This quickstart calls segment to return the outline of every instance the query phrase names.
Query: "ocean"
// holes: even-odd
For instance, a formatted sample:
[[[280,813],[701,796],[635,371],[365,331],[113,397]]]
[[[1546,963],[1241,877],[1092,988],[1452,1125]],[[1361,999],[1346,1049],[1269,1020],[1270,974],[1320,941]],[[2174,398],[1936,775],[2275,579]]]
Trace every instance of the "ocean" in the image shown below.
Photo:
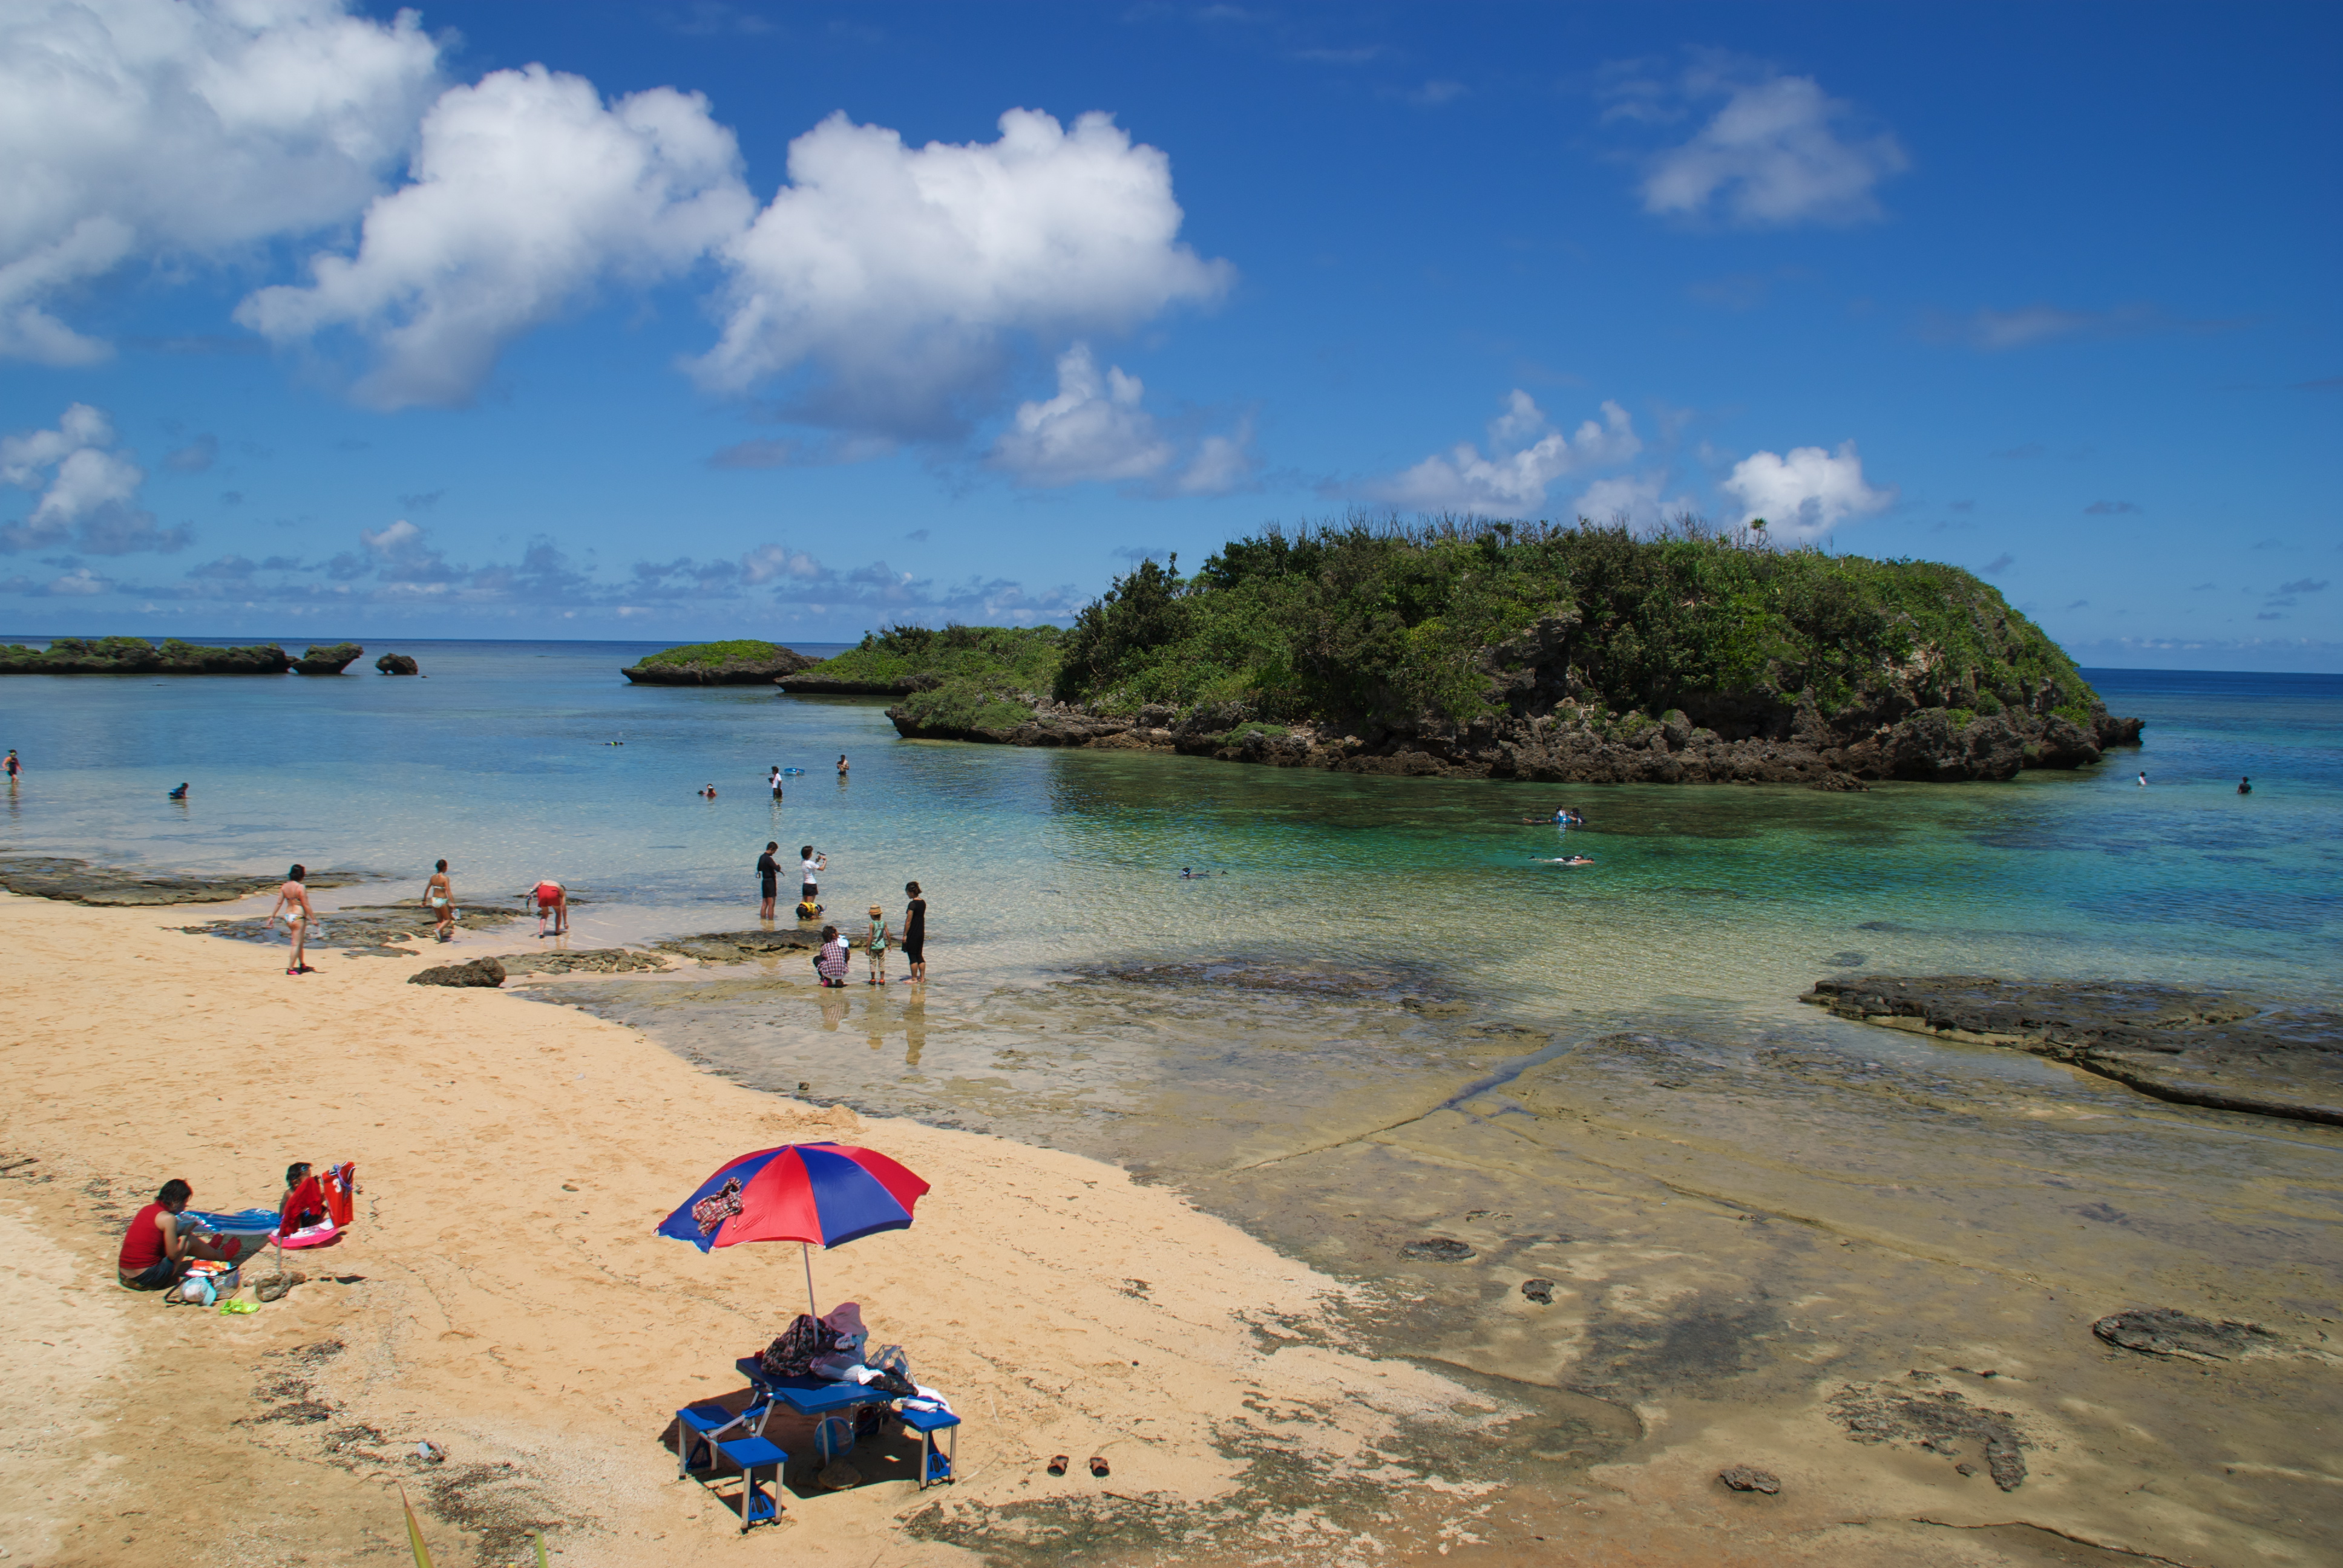
[[[825,904],[855,916],[917,878],[929,892],[941,973],[1045,976],[1070,964],[1189,960],[1229,953],[1422,965],[1535,1010],[1738,1006],[1830,967],[2128,976],[2333,990],[2343,902],[2343,677],[2088,671],[2111,708],[2147,719],[2145,747],[2079,773],[2028,773],[2006,785],[1886,784],[1854,796],[1783,788],[1568,787],[1339,777],[1176,758],[902,741],[872,699],[779,697],[765,688],[635,689],[617,673],[651,644],[408,643],[427,678],[379,678],[363,659],[340,678],[12,677],[0,683],[0,739],[26,762],[0,832],[10,849],[179,870],[277,872],[294,859],[389,879],[330,902],[415,895],[435,859],[447,858],[464,900],[509,907],[541,876],[578,892],[578,944],[740,926],[755,915],[754,860],[768,840],[826,851]],[[1584,811],[1584,829],[1523,825],[1561,803]],[[762,785],[769,766],[803,768],[777,807]]]

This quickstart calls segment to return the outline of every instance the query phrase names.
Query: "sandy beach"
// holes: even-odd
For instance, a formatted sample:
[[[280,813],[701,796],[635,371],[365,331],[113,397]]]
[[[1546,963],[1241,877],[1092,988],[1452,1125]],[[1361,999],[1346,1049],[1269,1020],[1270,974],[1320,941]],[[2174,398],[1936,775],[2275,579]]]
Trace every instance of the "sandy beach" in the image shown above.
[[[15,1267],[0,1284],[11,1324],[0,1391],[0,1544],[13,1560],[63,1564],[149,1561],[163,1551],[238,1563],[403,1562],[402,1486],[440,1563],[518,1563],[540,1530],[557,1560],[582,1564],[799,1561],[877,1565],[1011,1561],[2021,1563],[2134,1562],[2018,1523],[1990,1491],[1948,1506],[1932,1473],[1848,1442],[1805,1410],[1750,1411],[1671,1430],[1665,1410],[1627,1415],[1603,1463],[1528,1487],[1463,1479],[1437,1457],[1498,1436],[1526,1412],[1470,1382],[1365,1350],[1345,1335],[1356,1289],[1290,1260],[1163,1187],[1136,1184],[1113,1165],[994,1138],[776,1098],[695,1067],[623,1026],[508,992],[408,986],[412,962],[313,953],[319,972],[291,980],[276,950],[183,933],[193,919],[261,909],[104,910],[0,897],[6,1036],[0,1167],[0,1223]],[[771,1245],[700,1253],[652,1230],[706,1171],[745,1150],[822,1138],[880,1148],[932,1182],[914,1226],[814,1257],[822,1307],[849,1299],[965,1417],[955,1486],[916,1492],[905,1446],[867,1442],[853,1457],[865,1483],[824,1493],[793,1462],[781,1528],[740,1536],[708,1490],[679,1482],[662,1438],[679,1404],[741,1392],[731,1361],[763,1345],[805,1302],[799,1250]],[[118,1290],[111,1270],[123,1223],[166,1178],[186,1177],[201,1209],[271,1203],[289,1161],[356,1160],[363,1195],[347,1241],[296,1262],[310,1279],[250,1316],[227,1317]],[[1790,1483],[1779,1498],[1725,1492],[1715,1474],[1748,1452],[1775,1455]],[[775,1423],[781,1445],[809,1455],[804,1431]],[[2111,1531],[2127,1509],[2084,1504]]]

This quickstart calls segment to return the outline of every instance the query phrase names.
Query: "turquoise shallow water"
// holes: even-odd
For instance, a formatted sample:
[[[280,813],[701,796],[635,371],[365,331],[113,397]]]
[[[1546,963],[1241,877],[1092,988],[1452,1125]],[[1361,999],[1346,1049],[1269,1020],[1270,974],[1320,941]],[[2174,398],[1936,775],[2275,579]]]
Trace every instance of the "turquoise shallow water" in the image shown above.
[[[0,743],[19,749],[28,772],[5,803],[7,848],[175,869],[273,871],[293,859],[411,881],[445,855],[468,902],[501,902],[543,874],[580,891],[579,943],[740,925],[754,913],[753,860],[768,839],[830,853],[824,900],[834,912],[899,901],[905,879],[926,885],[946,971],[1035,975],[1071,963],[1238,954],[1402,962],[1538,1009],[1721,1008],[1796,990],[1824,968],[1937,969],[2196,979],[2331,995],[2343,923],[2343,678],[2098,671],[2092,677],[2114,709],[2147,719],[2147,745],[2096,769],[1986,786],[1891,785],[1847,797],[1783,788],[1541,787],[1339,777],[1145,755],[1041,751],[900,740],[873,700],[781,698],[760,689],[632,689],[616,673],[648,644],[411,644],[429,679],[11,678],[0,685]],[[1567,835],[1517,820],[1566,799],[1591,819]],[[776,808],[760,786],[770,764],[808,768]],[[1586,869],[1539,863],[1572,850],[1594,857]]]

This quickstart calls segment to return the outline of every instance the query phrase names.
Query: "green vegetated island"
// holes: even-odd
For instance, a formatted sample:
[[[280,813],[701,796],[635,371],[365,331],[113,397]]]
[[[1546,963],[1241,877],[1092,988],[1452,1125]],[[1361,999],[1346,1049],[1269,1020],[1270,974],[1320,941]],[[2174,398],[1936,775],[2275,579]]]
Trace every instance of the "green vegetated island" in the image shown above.
[[[1353,772],[1596,782],[1796,782],[1843,789],[1874,779],[2005,779],[2026,769],[2095,765],[2108,748],[2137,744],[2141,721],[2112,716],[2062,649],[1988,584],[1954,566],[1775,548],[1756,529],[1715,530],[1686,521],[1653,537],[1578,524],[1443,523],[1412,529],[1353,523],[1234,540],[1188,578],[1151,560],[1121,578],[1068,628],[895,627],[783,682],[788,691],[897,695],[889,715],[903,736],[1029,745],[1141,749]]]
[[[753,639],[736,639],[674,648],[651,656],[621,670],[629,682],[649,685],[768,685],[821,662],[774,643]]]
[[[365,651],[357,644],[311,645],[297,660],[276,644],[227,648],[197,645],[166,638],[159,646],[139,638],[112,637],[98,638],[63,638],[53,639],[44,650],[15,643],[0,648],[0,674],[62,674],[337,675]]]

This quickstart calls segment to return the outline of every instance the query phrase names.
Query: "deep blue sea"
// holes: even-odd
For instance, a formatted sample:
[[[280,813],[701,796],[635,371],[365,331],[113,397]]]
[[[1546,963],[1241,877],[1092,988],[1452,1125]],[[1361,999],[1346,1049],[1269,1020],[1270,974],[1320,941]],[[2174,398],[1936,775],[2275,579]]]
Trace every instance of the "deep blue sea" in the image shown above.
[[[543,875],[579,891],[579,944],[751,923],[756,857],[769,840],[827,852],[826,904],[855,913],[920,879],[949,971],[1039,975],[1075,963],[1227,954],[1405,960],[1534,1008],[1728,1007],[1797,990],[1827,967],[2187,978],[2331,996],[2343,971],[2343,677],[2097,670],[2087,673],[2114,710],[2147,719],[2146,745],[2084,772],[2027,774],[2006,785],[1890,784],[1849,796],[1781,788],[1565,787],[1353,778],[1148,755],[1034,750],[899,739],[876,700],[782,697],[765,688],[636,689],[618,673],[655,644],[444,642],[382,644],[339,678],[11,677],[0,681],[0,745],[17,748],[26,769],[0,821],[5,849],[175,869],[275,871],[290,861],[375,873],[391,883],[332,896],[344,903],[413,896],[436,858],[448,859],[464,901],[501,904]],[[392,646],[420,658],[425,678],[380,678],[370,660]],[[1519,822],[1566,801],[1589,819],[1567,834]],[[763,786],[773,766],[803,768],[777,806]],[[1593,856],[1589,868],[1546,863],[1565,851]]]

